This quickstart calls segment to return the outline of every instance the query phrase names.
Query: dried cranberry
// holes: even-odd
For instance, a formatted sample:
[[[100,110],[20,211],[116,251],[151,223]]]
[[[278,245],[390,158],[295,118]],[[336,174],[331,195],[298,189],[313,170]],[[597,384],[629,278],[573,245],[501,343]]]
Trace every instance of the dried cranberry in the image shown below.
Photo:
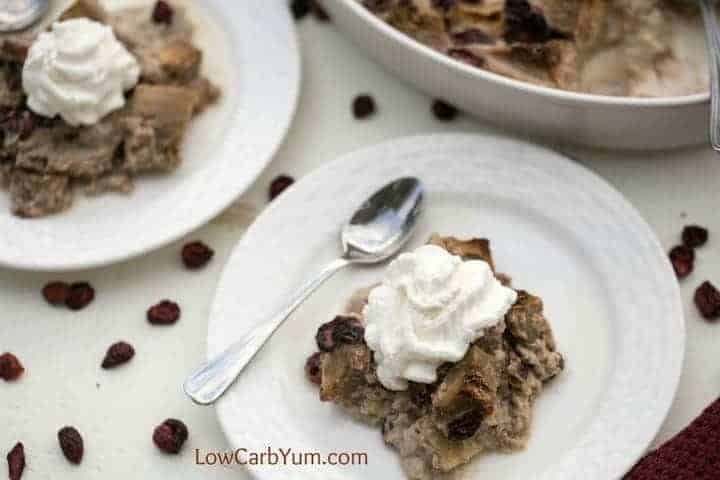
[[[364,327],[358,322],[353,319],[346,321],[344,320],[339,322],[332,331],[332,339],[337,344],[356,344],[362,342],[364,335]]]
[[[351,316],[344,316],[340,315],[331,321],[320,326],[316,335],[316,340],[318,347],[321,351],[331,351],[340,344],[355,344],[363,341],[364,333],[364,328],[360,321],[356,318]]]
[[[17,357],[11,353],[3,353],[0,357],[0,378],[6,381],[14,381],[20,378],[25,370]]]
[[[703,246],[707,242],[709,235],[708,230],[702,227],[695,225],[691,225],[685,227],[682,233],[682,239],[683,243],[686,247],[693,248],[697,248]]]
[[[64,282],[57,281],[46,284],[42,291],[43,296],[48,303],[52,305],[59,306],[65,304],[70,292],[70,285]]]
[[[384,13],[390,10],[393,4],[393,0],[363,0],[363,4],[366,8],[372,12],[377,14]]]
[[[174,15],[174,10],[169,3],[163,0],[159,0],[155,5],[152,14],[152,19],[155,23],[160,24],[164,24],[168,25],[172,24],[173,19]]]
[[[29,111],[19,111],[18,109],[10,107],[6,107],[0,113],[2,128],[8,132],[18,135],[21,140],[25,140],[31,136],[37,125],[36,116]]]
[[[464,440],[472,437],[477,431],[482,423],[483,417],[479,411],[474,410],[468,412],[453,420],[448,425],[448,438],[452,440]]]
[[[21,65],[17,63],[12,62],[7,64],[7,68],[5,77],[7,86],[10,91],[18,91],[22,89],[22,69]]]
[[[269,190],[269,199],[272,201],[284,191],[294,183],[294,179],[287,175],[279,175],[272,181]]]
[[[714,285],[708,281],[704,281],[697,289],[694,295],[694,301],[699,311],[704,318],[710,320],[715,320],[720,318],[720,293]]]
[[[457,45],[482,44],[491,44],[495,42],[485,31],[475,28],[470,29],[458,32],[452,34],[453,39]]]
[[[448,10],[454,6],[457,0],[432,0],[432,6],[439,9],[444,10]]]
[[[95,298],[95,292],[93,287],[87,282],[78,282],[70,285],[68,294],[65,303],[68,308],[76,311],[81,310],[88,306]]]
[[[450,104],[441,100],[434,100],[432,107],[432,111],[436,118],[441,121],[445,121],[445,122],[454,120],[458,116],[459,112],[457,108]]]
[[[160,450],[168,454],[178,454],[189,435],[188,430],[184,423],[176,419],[168,419],[155,429],[153,435],[153,441]]]
[[[310,0],[310,8],[313,14],[318,21],[325,22],[329,21],[330,17],[326,10],[321,5],[318,0]]]
[[[32,113],[28,111],[24,111],[20,116],[18,120],[18,132],[20,140],[25,140],[29,138],[35,130],[37,126],[37,123],[35,117]]]
[[[461,49],[451,49],[447,52],[450,57],[467,64],[476,67],[481,68],[485,66],[486,62],[484,58],[477,55],[467,50]]]
[[[306,361],[305,368],[305,372],[308,379],[313,383],[319,385],[321,384],[321,368],[320,368],[322,356],[322,352],[316,352],[309,357]]]
[[[296,20],[300,20],[304,18],[308,14],[309,14],[311,9],[310,0],[292,0],[290,4],[290,8],[292,12],[293,16]]]
[[[545,42],[553,38],[556,34],[550,27],[542,13],[534,7],[526,0],[507,0],[505,6],[505,19],[506,29],[504,35],[504,39],[509,43],[530,43]]]
[[[682,245],[673,248],[669,253],[669,257],[677,277],[682,279],[688,276],[693,271],[695,255],[694,250]]]
[[[171,325],[176,323],[180,317],[181,311],[178,304],[169,300],[164,300],[147,310],[147,318],[148,322],[154,325]]]
[[[214,251],[204,243],[196,240],[195,242],[189,243],[184,246],[181,254],[183,262],[188,269],[195,270],[202,268],[214,257]]]
[[[71,426],[67,426],[58,431],[58,438],[61,449],[64,455],[68,461],[74,464],[80,464],[82,460],[84,452],[84,442],[78,430]]]
[[[9,474],[9,480],[20,480],[26,465],[25,458],[24,447],[22,443],[18,442],[8,454],[6,458],[7,458]]]
[[[426,406],[431,404],[432,399],[431,392],[427,386],[421,384],[411,383],[409,386],[410,399],[415,406],[419,408],[423,408]]]
[[[316,334],[316,341],[318,348],[322,351],[330,351],[335,348],[335,344],[332,337],[332,334],[334,326],[332,322],[328,322],[320,326]]]
[[[131,345],[122,341],[112,345],[108,350],[101,365],[103,369],[111,369],[129,362],[135,356],[135,350]]]
[[[361,94],[356,97],[353,102],[352,108],[354,117],[357,119],[364,119],[369,117],[376,113],[376,106],[373,97],[367,94]]]

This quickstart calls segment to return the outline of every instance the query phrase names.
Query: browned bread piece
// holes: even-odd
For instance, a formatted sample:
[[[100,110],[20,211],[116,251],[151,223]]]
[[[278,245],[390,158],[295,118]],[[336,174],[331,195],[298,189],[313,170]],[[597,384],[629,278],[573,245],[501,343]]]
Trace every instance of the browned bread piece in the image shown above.
[[[60,21],[76,18],[87,18],[102,23],[106,23],[108,20],[108,16],[107,12],[100,4],[97,0],[77,0],[60,16]]]
[[[190,81],[198,76],[200,67],[202,60],[202,52],[187,40],[179,38],[160,46],[160,47],[153,52],[160,68],[172,79],[184,82]]]
[[[71,205],[73,197],[69,178],[65,175],[55,175],[30,172],[19,169],[15,169],[10,175],[10,181],[9,190],[11,198],[11,207],[12,213],[21,217],[33,218],[45,215],[49,212],[56,213],[65,210]]]
[[[196,104],[198,100],[196,95],[191,89],[175,86],[161,85],[163,86],[142,84],[136,88],[130,103],[129,116],[139,117],[145,120],[157,130],[158,140],[164,145],[177,144],[182,138],[191,119]]]
[[[95,125],[82,128],[74,128],[62,123],[58,122],[51,128],[39,128],[27,139],[18,143],[16,162],[17,167],[38,172],[69,175],[74,178],[83,178],[96,177],[111,170],[115,154],[123,139],[123,130],[117,126],[117,115],[112,115]]]
[[[488,263],[493,271],[495,271],[494,263],[492,257],[489,240],[482,238],[476,238],[468,240],[463,240],[450,236],[441,236],[437,234],[433,234],[427,243],[442,247],[450,253],[461,257],[465,260],[482,260]]]

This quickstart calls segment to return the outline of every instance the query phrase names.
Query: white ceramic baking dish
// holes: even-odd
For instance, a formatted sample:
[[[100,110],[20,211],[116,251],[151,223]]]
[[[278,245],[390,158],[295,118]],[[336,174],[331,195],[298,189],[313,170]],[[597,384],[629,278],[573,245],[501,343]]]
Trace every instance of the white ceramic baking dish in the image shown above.
[[[402,79],[430,95],[447,100],[466,112],[507,129],[556,143],[568,143],[615,149],[654,150],[674,148],[698,144],[707,141],[707,127],[709,115],[709,94],[699,94],[677,97],[654,98],[615,97],[576,93],[543,87],[514,80],[461,63],[427,47],[398,31],[373,15],[356,0],[324,0],[323,4],[332,16],[334,23],[372,58]]]

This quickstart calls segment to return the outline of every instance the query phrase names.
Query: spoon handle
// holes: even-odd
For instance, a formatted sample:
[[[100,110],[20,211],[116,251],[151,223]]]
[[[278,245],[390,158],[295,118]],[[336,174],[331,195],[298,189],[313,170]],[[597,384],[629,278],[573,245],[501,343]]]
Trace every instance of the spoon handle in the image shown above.
[[[188,378],[183,386],[185,393],[196,403],[202,405],[210,405],[216,402],[234,382],[243,370],[272,335],[285,321],[314,291],[339,270],[350,264],[348,260],[341,258],[332,262],[313,279],[304,285],[295,295],[284,309],[252,330],[238,341],[234,343],[223,352],[203,365]]]
[[[720,152],[720,28],[718,25],[716,8],[713,0],[700,0],[699,3],[705,27],[707,39],[707,46],[709,59],[711,100],[710,137],[711,144],[713,149]]]

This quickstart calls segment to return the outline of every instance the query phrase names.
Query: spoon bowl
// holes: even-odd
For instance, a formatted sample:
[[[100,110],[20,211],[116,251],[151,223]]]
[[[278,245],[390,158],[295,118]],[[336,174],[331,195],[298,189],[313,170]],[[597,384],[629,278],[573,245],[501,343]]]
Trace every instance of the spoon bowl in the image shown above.
[[[421,210],[423,191],[420,181],[415,178],[402,178],[389,184],[371,196],[358,210],[344,228],[341,237],[345,258],[356,263],[377,263],[394,256],[412,233]]]

